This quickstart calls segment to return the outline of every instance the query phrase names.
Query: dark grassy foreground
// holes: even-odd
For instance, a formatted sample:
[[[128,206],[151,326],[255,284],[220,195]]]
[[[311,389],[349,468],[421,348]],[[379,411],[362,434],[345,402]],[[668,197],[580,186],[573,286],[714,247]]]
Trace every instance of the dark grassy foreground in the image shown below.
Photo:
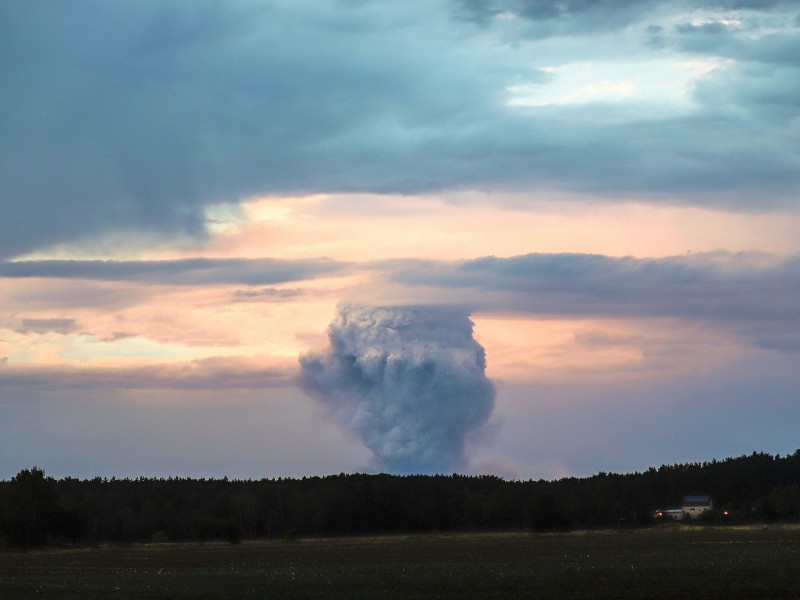
[[[157,544],[102,547],[98,549],[55,549],[28,553],[0,552],[0,599],[25,598],[471,598],[514,597],[557,598],[705,598],[800,599],[800,529],[784,527],[754,528],[672,527],[637,531],[548,534],[523,533],[401,536],[302,540],[295,542],[249,542],[236,546],[221,544]]]

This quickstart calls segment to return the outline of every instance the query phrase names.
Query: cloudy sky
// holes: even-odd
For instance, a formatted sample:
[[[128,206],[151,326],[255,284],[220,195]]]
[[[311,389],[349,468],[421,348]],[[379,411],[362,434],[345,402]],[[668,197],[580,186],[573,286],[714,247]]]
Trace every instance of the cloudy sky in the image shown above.
[[[452,470],[524,478],[638,470],[660,464],[728,457],[755,450],[783,454],[800,448],[800,7],[795,0],[431,0],[339,0],[75,2],[8,0],[0,9],[0,478],[37,464],[54,476],[171,475],[251,477],[295,476],[371,470]],[[384,408],[393,404],[426,416],[408,421],[451,442],[438,456],[408,463],[389,455],[405,421]],[[400,365],[391,378],[361,387],[376,357]],[[381,421],[380,443],[364,424]],[[361,356],[360,375],[342,369]]]

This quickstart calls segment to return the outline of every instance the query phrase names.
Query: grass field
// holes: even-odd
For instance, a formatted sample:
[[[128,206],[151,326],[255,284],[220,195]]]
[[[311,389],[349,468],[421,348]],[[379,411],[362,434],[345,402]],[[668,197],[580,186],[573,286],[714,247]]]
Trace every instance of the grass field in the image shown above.
[[[28,553],[0,552],[0,598],[210,598],[506,598],[654,598],[663,599],[735,598],[800,600],[800,528],[779,527],[757,528],[675,528],[556,534],[509,533],[396,536],[299,540],[293,543],[274,541],[246,542],[236,546],[224,544],[152,544],[102,547],[95,549],[54,549]]]

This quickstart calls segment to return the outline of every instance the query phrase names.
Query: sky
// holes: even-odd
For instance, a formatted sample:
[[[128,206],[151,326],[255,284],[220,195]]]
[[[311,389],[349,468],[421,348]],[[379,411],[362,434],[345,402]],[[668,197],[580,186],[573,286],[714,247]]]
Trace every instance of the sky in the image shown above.
[[[294,477],[345,472],[459,472],[519,479],[579,476],[730,457],[754,451],[784,454],[800,449],[800,51],[800,3],[780,0],[431,0],[340,0],[72,2],[10,0],[0,3],[0,466],[0,479],[37,464],[52,476]]]

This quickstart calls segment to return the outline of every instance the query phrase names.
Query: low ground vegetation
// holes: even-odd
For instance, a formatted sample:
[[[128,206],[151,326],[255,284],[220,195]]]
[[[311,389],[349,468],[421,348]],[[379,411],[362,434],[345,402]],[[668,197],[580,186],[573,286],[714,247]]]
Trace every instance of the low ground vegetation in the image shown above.
[[[365,537],[304,538],[294,541],[251,541],[236,545],[217,543],[104,544],[96,548],[50,549],[33,552],[0,552],[0,597],[6,599],[29,598],[62,599],[69,598],[206,599],[291,598],[359,599],[376,598],[551,598],[766,599],[797,599],[800,595],[800,530],[797,526],[693,527],[674,524],[643,529],[560,533],[423,534]]]

